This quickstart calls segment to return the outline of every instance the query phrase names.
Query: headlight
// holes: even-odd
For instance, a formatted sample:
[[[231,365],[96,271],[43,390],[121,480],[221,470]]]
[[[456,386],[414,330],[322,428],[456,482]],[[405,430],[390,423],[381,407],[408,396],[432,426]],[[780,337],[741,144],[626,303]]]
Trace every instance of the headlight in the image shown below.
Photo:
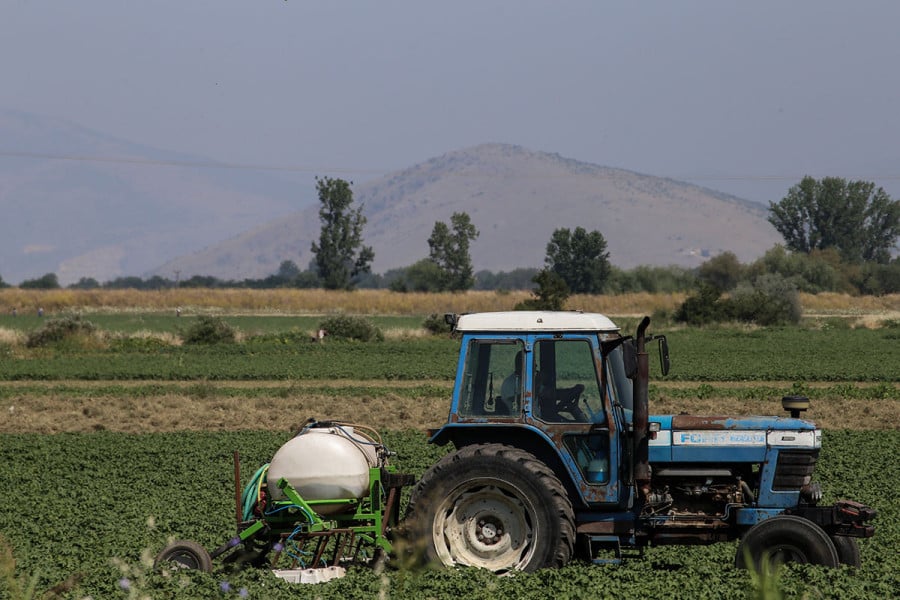
[[[800,491],[800,495],[801,499],[806,501],[809,503],[814,505],[821,501],[823,494],[821,487],[817,482],[812,482],[803,486]]]

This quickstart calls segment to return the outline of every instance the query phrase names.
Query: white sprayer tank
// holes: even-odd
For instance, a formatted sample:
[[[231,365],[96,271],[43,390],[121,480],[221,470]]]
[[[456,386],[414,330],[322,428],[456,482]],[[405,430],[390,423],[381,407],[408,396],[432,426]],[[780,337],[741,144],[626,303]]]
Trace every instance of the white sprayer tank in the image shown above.
[[[284,499],[284,493],[276,484],[281,478],[285,478],[297,491],[304,500],[359,499],[369,494],[369,468],[379,466],[376,445],[372,439],[348,426],[336,427],[307,429],[283,445],[275,454],[270,462],[266,477],[270,494],[273,500]],[[316,512],[323,515],[336,513],[349,508],[346,504],[314,505]]]

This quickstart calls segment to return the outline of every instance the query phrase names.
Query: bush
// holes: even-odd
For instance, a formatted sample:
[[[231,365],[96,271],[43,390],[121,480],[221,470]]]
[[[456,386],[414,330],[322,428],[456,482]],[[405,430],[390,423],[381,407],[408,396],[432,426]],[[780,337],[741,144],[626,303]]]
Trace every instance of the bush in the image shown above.
[[[696,326],[728,320],[730,316],[727,302],[720,299],[721,293],[718,288],[707,283],[701,283],[695,292],[691,295],[678,307],[673,315],[673,320]]]
[[[867,263],[863,266],[859,275],[859,280],[855,282],[859,290],[863,294],[878,295],[900,293],[900,257],[887,264]]]
[[[730,252],[725,252],[706,261],[699,267],[697,277],[701,281],[712,286],[721,291],[727,291],[735,288],[740,280],[742,279],[745,268],[739,261],[734,253]]]
[[[364,341],[384,341],[384,336],[382,331],[363,317],[341,315],[339,316],[331,317],[321,322],[318,328],[326,330],[328,336],[334,339],[340,339]]]
[[[92,336],[97,327],[91,322],[82,320],[80,316],[76,315],[49,320],[41,327],[28,334],[26,346],[33,348],[58,343],[78,337],[84,338]]]
[[[793,283],[778,274],[767,274],[757,278],[752,285],[745,283],[740,284],[733,292],[729,301],[731,314],[737,319],[754,323],[765,326],[799,323],[802,312],[797,291]]]
[[[802,313],[796,286],[789,280],[777,274],[766,274],[757,278],[753,283],[743,282],[736,287],[729,298],[722,298],[719,289],[707,283],[702,283],[696,292],[687,298],[673,316],[674,320],[692,325],[701,325],[736,320],[754,323],[765,326],[793,323],[798,323]]]
[[[768,273],[780,275],[794,283],[801,292],[816,293],[826,291],[851,291],[851,288],[842,270],[842,265],[839,254],[834,249],[816,250],[808,254],[801,252],[789,252],[783,246],[777,245],[769,250],[748,268],[748,280]]]
[[[207,316],[201,316],[181,334],[182,339],[185,344],[205,344],[232,343],[235,341],[236,335],[234,328],[222,319],[217,317]]]
[[[422,326],[427,330],[434,335],[438,335],[449,334],[451,331],[451,327],[445,320],[443,315],[432,313],[424,320]]]

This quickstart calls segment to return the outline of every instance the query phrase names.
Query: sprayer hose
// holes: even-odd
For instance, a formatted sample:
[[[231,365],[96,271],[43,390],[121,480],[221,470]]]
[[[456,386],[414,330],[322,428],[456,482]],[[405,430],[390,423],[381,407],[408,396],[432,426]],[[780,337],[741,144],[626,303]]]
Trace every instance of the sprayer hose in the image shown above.
[[[248,521],[253,519],[253,512],[255,507],[261,499],[261,488],[270,463],[266,463],[256,471],[244,489],[242,495],[242,516],[244,521]]]

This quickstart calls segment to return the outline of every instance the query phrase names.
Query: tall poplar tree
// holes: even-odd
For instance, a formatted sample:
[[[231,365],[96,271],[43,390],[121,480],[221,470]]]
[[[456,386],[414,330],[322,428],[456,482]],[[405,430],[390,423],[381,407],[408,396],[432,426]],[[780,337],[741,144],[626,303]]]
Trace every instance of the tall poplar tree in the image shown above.
[[[353,195],[348,182],[342,179],[326,177],[320,178],[316,177],[317,187],[320,204],[319,215],[322,226],[318,243],[312,242],[311,250],[315,256],[315,263],[318,274],[326,289],[353,289],[353,278],[361,274],[369,272],[374,253],[371,247],[362,245],[362,230],[367,220],[362,214],[362,205],[353,209]]]
[[[461,291],[470,289],[474,284],[474,273],[470,253],[470,242],[476,239],[479,234],[467,213],[460,212],[452,214],[450,228],[446,223],[439,221],[435,223],[432,233],[428,240],[430,251],[429,259],[441,269],[441,290]]]

